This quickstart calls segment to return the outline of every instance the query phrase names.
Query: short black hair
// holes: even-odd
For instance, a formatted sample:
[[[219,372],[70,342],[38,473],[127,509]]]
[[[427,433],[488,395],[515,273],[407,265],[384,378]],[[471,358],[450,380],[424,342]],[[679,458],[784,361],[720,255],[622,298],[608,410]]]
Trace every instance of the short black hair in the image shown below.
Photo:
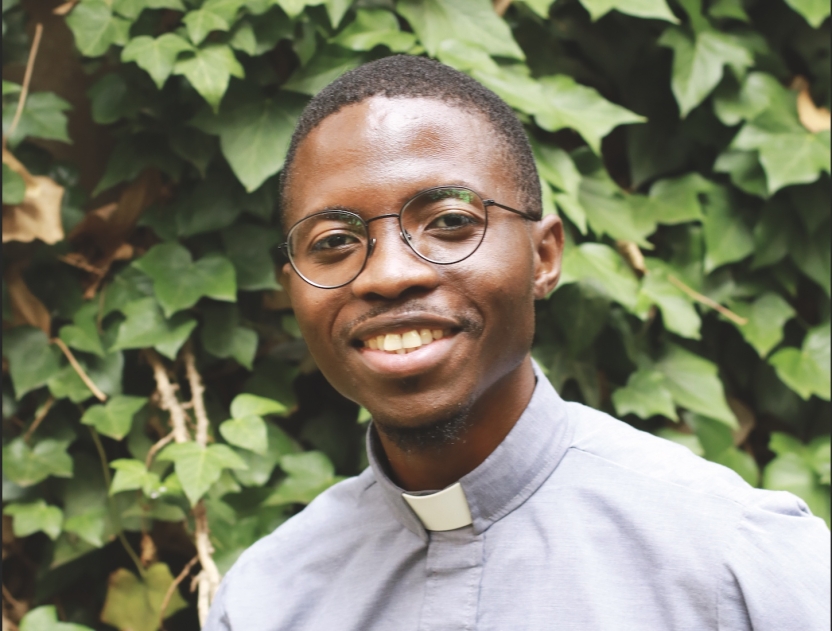
[[[504,154],[505,163],[512,169],[524,209],[537,218],[542,215],[540,182],[530,144],[523,127],[511,108],[501,98],[469,76],[431,59],[407,55],[396,55],[382,58],[362,65],[346,73],[331,83],[310,100],[300,116],[292,137],[280,179],[281,220],[292,175],[292,168],[299,145],[323,120],[350,104],[356,104],[375,96],[413,98],[431,98],[482,114],[506,143]]]

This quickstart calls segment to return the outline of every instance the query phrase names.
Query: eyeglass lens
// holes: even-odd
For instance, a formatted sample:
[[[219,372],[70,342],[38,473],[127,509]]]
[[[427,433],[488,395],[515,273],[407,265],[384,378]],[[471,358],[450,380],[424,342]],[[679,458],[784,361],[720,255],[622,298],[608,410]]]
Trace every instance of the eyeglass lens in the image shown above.
[[[455,263],[469,256],[476,250],[483,238],[486,226],[486,211],[480,196],[465,188],[443,187],[426,191],[411,199],[401,211],[400,222],[405,239],[419,256],[431,262],[442,264]],[[307,280],[320,287],[335,287],[351,282],[361,271],[368,255],[370,240],[366,223],[353,213],[335,210],[312,215],[295,225],[288,235],[289,256],[297,272]]]

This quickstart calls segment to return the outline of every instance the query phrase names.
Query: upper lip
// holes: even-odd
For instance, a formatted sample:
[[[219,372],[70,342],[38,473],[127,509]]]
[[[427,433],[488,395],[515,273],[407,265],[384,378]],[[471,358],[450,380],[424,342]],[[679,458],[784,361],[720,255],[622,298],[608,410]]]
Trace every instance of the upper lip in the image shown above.
[[[375,336],[389,333],[423,329],[449,329],[460,328],[460,323],[452,318],[429,313],[416,313],[410,312],[402,315],[386,314],[375,317],[356,326],[350,333],[351,339],[362,340]]]

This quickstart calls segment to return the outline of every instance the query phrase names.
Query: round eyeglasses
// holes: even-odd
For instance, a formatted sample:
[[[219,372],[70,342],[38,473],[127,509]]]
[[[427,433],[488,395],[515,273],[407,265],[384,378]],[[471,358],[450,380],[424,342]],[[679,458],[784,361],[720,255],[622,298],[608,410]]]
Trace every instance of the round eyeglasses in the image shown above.
[[[380,215],[365,221],[354,212],[343,210],[325,210],[306,217],[294,224],[288,232],[286,242],[279,247],[285,251],[294,270],[308,283],[318,288],[333,289],[349,284],[361,273],[376,244],[376,238],[369,238],[369,223],[386,218],[397,218],[400,226],[400,236],[416,255],[429,262],[442,265],[457,263],[471,256],[483,241],[488,222],[487,207],[495,206],[516,214],[528,220],[537,221],[539,217],[498,203],[492,199],[483,199],[471,189],[459,186],[440,186],[420,192],[405,203],[399,213]]]

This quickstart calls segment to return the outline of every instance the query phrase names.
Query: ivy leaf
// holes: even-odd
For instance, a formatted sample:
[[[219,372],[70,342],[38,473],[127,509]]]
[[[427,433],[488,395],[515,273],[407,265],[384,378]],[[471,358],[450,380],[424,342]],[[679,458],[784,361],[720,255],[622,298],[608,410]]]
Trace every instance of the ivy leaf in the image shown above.
[[[791,439],[787,442],[797,442],[789,436],[776,432],[771,437],[770,448],[779,447],[778,456],[769,463],[763,473],[763,487],[767,489],[787,491],[796,495],[804,500],[814,514],[823,518],[829,524],[830,502],[828,488],[822,487],[817,474],[803,455],[804,447],[798,443],[792,450],[783,450],[784,439]]]
[[[281,457],[280,466],[289,475],[279,485],[275,491],[263,502],[262,506],[272,506],[295,503],[308,504],[319,494],[343,478],[334,475],[334,467],[326,455],[318,451],[311,451],[298,454],[291,454]]]
[[[65,325],[60,329],[59,336],[68,346],[77,350],[94,354],[100,357],[104,357],[105,353],[96,323],[99,307],[95,302],[87,302],[73,315],[73,324]]]
[[[17,437],[3,447],[3,475],[19,486],[26,487],[34,485],[50,476],[69,478],[73,475],[73,460],[66,452],[71,441],[47,438],[40,441],[31,449],[21,437]]]
[[[120,309],[127,319],[119,325],[116,338],[110,350],[153,347],[167,357],[174,360],[180,347],[186,340],[197,323],[195,319],[184,313],[178,313],[168,320],[154,298],[144,298],[128,304]]]
[[[117,143],[109,158],[103,175],[93,191],[93,195],[97,195],[102,192],[121,182],[134,180],[146,167],[155,167],[169,175],[174,180],[178,179],[182,166],[182,161],[173,153],[169,149],[165,138],[159,134],[143,133],[138,133],[127,136]]]
[[[360,65],[369,59],[366,55],[357,55],[338,46],[328,45],[319,49],[308,63],[295,71],[286,83],[281,86],[284,90],[310,95],[315,95],[331,82],[346,72]]]
[[[579,281],[593,285],[601,290],[612,299],[631,309],[635,308],[638,282],[633,272],[618,254],[610,247],[600,243],[585,243],[576,247],[568,248],[564,254],[562,266],[561,285]]]
[[[285,405],[275,400],[247,393],[243,393],[236,396],[232,402],[230,410],[233,418],[238,419],[253,415],[260,416],[264,416],[272,414],[279,415],[284,415],[288,411]]]
[[[133,61],[150,75],[160,91],[174,68],[177,57],[181,52],[194,50],[192,46],[181,37],[173,33],[166,33],[155,39],[149,36],[140,36],[130,40],[121,53],[121,60],[126,63]]]
[[[588,223],[596,233],[609,235],[614,238],[634,242],[643,248],[652,249],[652,244],[645,238],[656,230],[653,215],[645,205],[646,199],[640,196],[628,195],[613,182],[606,171],[602,169],[592,174],[584,176],[580,183],[579,202],[586,212]]]
[[[396,5],[396,11],[409,22],[420,41],[431,56],[436,56],[442,42],[451,39],[458,39],[484,48],[489,54],[522,60],[526,57],[515,41],[508,24],[495,13],[489,0],[457,0],[453,2],[442,2],[438,0],[399,0]]]
[[[295,125],[306,100],[284,92],[278,100],[268,99],[259,99],[249,100],[233,110],[223,114],[220,121],[219,130],[221,149],[238,179],[249,192],[256,190],[263,182],[282,168]]]
[[[712,189],[713,185],[707,180],[697,173],[690,173],[679,177],[664,179],[656,182],[650,187],[649,197],[652,202],[653,216],[656,222],[667,225],[683,223],[690,221],[701,221],[703,217],[699,195]]]
[[[226,91],[231,76],[244,78],[244,70],[237,60],[231,48],[225,44],[208,44],[196,50],[193,57],[178,60],[174,65],[173,74],[185,76],[194,88],[205,99],[216,113],[219,109],[219,104]]]
[[[268,439],[266,422],[258,415],[250,415],[225,421],[219,427],[220,433],[227,442],[236,446],[253,451],[258,454],[265,455],[268,449]]]
[[[384,9],[357,9],[355,20],[330,41],[335,44],[354,51],[369,51],[380,45],[384,45],[392,52],[404,53],[411,49],[416,43],[416,39],[412,34],[401,32],[398,23],[394,14]]]
[[[165,8],[183,12],[186,10],[181,0],[113,0],[113,10],[120,15],[133,20],[137,19],[144,9],[161,9]]]
[[[75,6],[66,19],[67,24],[74,34],[76,46],[83,55],[90,57],[97,57],[103,55],[112,44],[123,45],[127,42],[130,25],[130,21],[118,16],[113,15],[111,8],[106,0],[86,0]]]
[[[299,452],[299,447],[287,434],[274,423],[267,423],[267,450],[265,454],[261,455],[252,451],[240,449],[235,450],[247,463],[249,469],[241,470],[235,470],[234,476],[243,486],[263,488],[271,477],[273,471],[284,455]]]
[[[679,21],[669,8],[664,0],[580,0],[582,4],[590,14],[592,20],[596,21],[612,10],[637,17],[659,19],[674,23]]]
[[[635,312],[641,317],[645,319],[651,305],[655,304],[661,311],[665,328],[669,331],[690,339],[700,339],[701,319],[687,295],[675,285],[668,280],[668,274],[672,274],[673,270],[662,261],[652,258],[645,259],[647,271],[640,288]]]
[[[246,0],[206,0],[202,5],[202,10],[209,11],[220,17],[230,24],[235,21],[240,9],[247,4]]]
[[[9,146],[14,148],[24,139],[28,137],[71,143],[67,129],[67,117],[64,112],[72,109],[71,104],[62,98],[51,92],[35,92],[28,96],[22,113],[17,126],[9,136],[8,141]],[[6,134],[14,117],[16,108],[4,108],[3,117],[3,130]]]
[[[146,569],[143,580],[125,568],[119,568],[109,576],[106,600],[100,615],[101,621],[120,629],[135,631],[155,631],[159,627],[161,608],[169,588],[173,582],[173,577],[167,565],[163,563],[155,563]],[[174,589],[165,609],[165,619],[188,606],[180,594],[178,589]]]
[[[748,194],[764,198],[769,197],[768,185],[766,179],[766,175],[759,161],[758,151],[740,151],[728,149],[719,155],[713,167],[715,172],[729,174],[732,184]]]
[[[753,303],[732,302],[730,306],[734,312],[748,320],[748,324],[742,325],[735,324],[745,339],[758,353],[762,359],[783,339],[783,325],[795,315],[794,309],[778,294],[771,292],[766,292],[756,298]]]
[[[678,422],[678,418],[671,393],[667,388],[663,374],[651,369],[640,369],[631,374],[625,387],[619,388],[613,392],[612,399],[617,415],[622,416],[632,413],[643,419],[647,419],[655,415],[662,415]]]
[[[800,245],[791,250],[791,258],[803,273],[821,286],[828,297],[832,288],[832,248],[830,248],[830,233],[828,221],[812,234],[804,236],[795,242]]]
[[[107,510],[103,507],[93,508],[81,514],[70,516],[66,513],[62,531],[76,535],[84,541],[98,548],[104,545],[104,536],[107,524]]]
[[[206,180],[198,184],[191,192],[181,196],[179,200],[166,209],[167,214],[172,212],[175,216],[175,232],[177,236],[184,237],[222,229],[234,223],[244,207],[244,190],[236,178],[225,169],[218,171],[210,168]]]
[[[211,31],[227,31],[231,27],[227,20],[219,15],[209,10],[201,9],[188,12],[182,19],[183,22],[186,26],[190,40],[193,44],[199,46]]]
[[[24,181],[21,175],[11,169],[7,164],[3,163],[3,176],[3,205],[12,205],[21,203],[24,199],[26,186]]]
[[[792,216],[792,209],[782,204],[780,199],[775,198],[764,205],[760,218],[754,228],[753,233],[755,248],[752,265],[754,269],[774,264],[782,260],[799,241],[804,238],[799,227]]]
[[[218,145],[218,139],[195,128],[186,126],[176,128],[170,137],[170,147],[177,155],[191,163],[199,171],[200,175],[204,180],[209,165],[217,153]]]
[[[594,286],[581,283],[573,283],[560,288],[552,297],[555,320],[564,334],[567,348],[572,356],[577,357],[591,346],[606,324],[610,309],[610,303],[606,293],[599,293]]]
[[[735,206],[725,189],[715,189],[706,198],[706,217],[704,223],[704,235],[707,248],[705,259],[705,270],[707,274],[724,264],[742,260],[754,252],[754,241],[751,230],[736,211]]]
[[[160,484],[159,476],[155,473],[148,471],[144,463],[139,460],[131,459],[118,459],[110,462],[110,467],[116,470],[109,492],[111,496],[124,491],[141,489],[148,498],[152,497],[153,493],[158,491]]]
[[[25,537],[38,532],[44,532],[54,541],[60,534],[63,521],[63,513],[58,507],[48,505],[43,499],[39,499],[34,502],[22,504],[9,504],[3,509],[3,513],[13,517],[13,530],[16,537]]]
[[[672,27],[664,31],[658,41],[660,45],[671,48],[674,53],[671,87],[679,107],[681,117],[684,118],[712,92],[723,76],[723,67],[727,65],[739,76],[743,76],[747,68],[753,65],[753,54],[741,39],[730,34],[708,30],[691,35],[680,27]]]
[[[183,246],[177,243],[170,242],[154,246],[142,257],[134,262],[135,266],[153,279],[155,294],[167,318],[178,311],[191,307],[204,295],[219,300],[234,302],[236,298],[236,285],[234,267],[228,259],[218,254],[209,254],[194,263],[189,251]]]
[[[98,124],[107,125],[113,123],[123,118],[133,118],[142,106],[140,97],[121,75],[116,73],[108,73],[99,79],[87,92],[91,105],[92,120]]]
[[[177,476],[181,483],[183,489],[191,504],[195,505],[199,500],[218,479],[225,468],[238,469],[246,469],[247,465],[232,449],[225,445],[216,444],[205,447],[191,442],[171,445],[162,450],[156,458],[163,460],[173,461]]]
[[[60,370],[60,351],[49,343],[49,339],[42,330],[27,326],[22,326],[3,332],[3,353],[9,362],[9,370],[16,397],[19,401],[27,392],[45,385],[50,378]]]
[[[124,306],[140,299],[153,296],[153,284],[151,278],[133,266],[127,266],[115,275],[110,283],[104,290],[104,296],[102,308],[102,318],[116,310],[120,310]]]
[[[259,226],[251,224],[235,224],[221,233],[225,251],[235,268],[238,289],[249,291],[280,288],[275,277],[275,264],[269,251],[278,241],[277,235],[274,231],[266,230]]]
[[[577,197],[581,179],[581,175],[569,154],[560,149],[537,142],[532,140],[532,147],[540,175],[550,184],[573,197]],[[586,231],[585,224],[582,233]]]
[[[19,626],[19,631],[93,631],[91,628],[81,624],[59,622],[56,607],[51,605],[47,606],[41,606],[31,610],[21,619]]]
[[[94,426],[98,432],[120,441],[130,432],[134,416],[147,402],[147,397],[120,395],[111,398],[105,404],[92,406],[85,411],[81,419],[82,424]]]
[[[124,363],[123,354],[116,352],[112,352],[102,357],[78,356],[76,359],[89,377],[105,394],[114,395],[121,393],[121,380]],[[47,384],[52,395],[57,399],[68,397],[73,403],[81,403],[94,395],[72,366],[68,364],[50,378]]]
[[[601,97],[595,89],[578,84],[573,78],[566,75],[556,75],[539,79],[545,101],[535,113],[535,120],[544,130],[555,131],[564,128],[572,128],[580,134],[596,154],[600,153],[601,139],[606,136],[616,127],[620,125],[644,122],[645,118],[636,114]]]
[[[670,343],[664,357],[655,365],[655,369],[665,376],[665,386],[671,394],[675,403],[679,406],[721,422],[734,429],[738,428],[737,419],[727,404],[722,384],[719,379],[717,365],[676,345]]]
[[[243,366],[251,370],[257,348],[258,336],[255,331],[238,325],[239,316],[236,305],[232,304],[208,303],[203,309],[203,325],[201,331],[201,339],[204,347],[207,352],[217,357],[224,358],[231,357]]]
[[[802,349],[790,348],[781,349],[769,359],[769,363],[773,366],[781,380],[804,399],[809,399],[813,394],[825,400],[830,400],[830,324],[828,323],[813,328],[808,332],[803,342]]]
[[[830,3],[825,0],[785,0],[786,3],[795,11],[805,18],[809,25],[815,28],[819,28],[830,14]]]

